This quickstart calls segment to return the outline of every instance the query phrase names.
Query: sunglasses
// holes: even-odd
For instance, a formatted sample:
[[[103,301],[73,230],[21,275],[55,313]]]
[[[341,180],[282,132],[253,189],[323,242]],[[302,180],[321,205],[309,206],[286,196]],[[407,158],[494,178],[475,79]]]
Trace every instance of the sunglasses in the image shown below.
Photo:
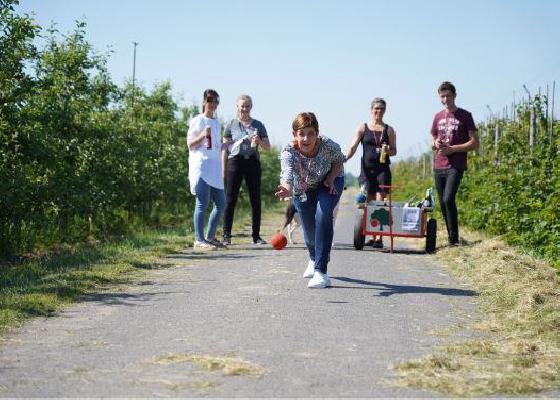
[[[219,99],[211,97],[208,97],[206,100],[207,103],[212,103],[219,104]]]

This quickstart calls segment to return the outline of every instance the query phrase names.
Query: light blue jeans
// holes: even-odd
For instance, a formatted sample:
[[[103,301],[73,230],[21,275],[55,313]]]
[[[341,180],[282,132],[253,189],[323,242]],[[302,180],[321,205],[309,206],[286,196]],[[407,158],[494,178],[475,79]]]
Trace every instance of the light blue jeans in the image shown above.
[[[333,223],[333,211],[341,196],[344,186],[344,177],[338,177],[333,181],[337,194],[330,194],[325,186],[321,185],[318,189],[311,189],[306,192],[307,201],[301,203],[300,196],[294,196],[294,204],[301,219],[305,242],[309,253],[310,258],[315,264],[315,269],[327,274],[327,265],[330,260],[330,254],[334,234]]]
[[[204,227],[206,212],[210,199],[214,204],[212,211],[209,218],[208,227],[206,238],[210,240],[215,238],[218,225],[225,208],[226,203],[224,190],[213,187],[209,185],[200,177],[195,187],[196,195],[196,200],[194,214],[195,241],[201,241],[205,240],[204,235]]]

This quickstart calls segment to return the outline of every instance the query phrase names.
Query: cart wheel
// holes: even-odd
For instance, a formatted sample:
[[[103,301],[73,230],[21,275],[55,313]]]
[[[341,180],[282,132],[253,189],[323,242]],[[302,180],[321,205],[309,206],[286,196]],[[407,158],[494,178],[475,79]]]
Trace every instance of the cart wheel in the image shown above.
[[[363,223],[364,211],[360,210],[355,214],[354,233],[354,246],[356,250],[362,250],[364,246],[365,242],[365,235],[363,235]]]
[[[434,219],[430,218],[427,222],[426,235],[426,243],[425,247],[426,253],[430,254],[434,252],[436,248],[437,226],[437,221]]]

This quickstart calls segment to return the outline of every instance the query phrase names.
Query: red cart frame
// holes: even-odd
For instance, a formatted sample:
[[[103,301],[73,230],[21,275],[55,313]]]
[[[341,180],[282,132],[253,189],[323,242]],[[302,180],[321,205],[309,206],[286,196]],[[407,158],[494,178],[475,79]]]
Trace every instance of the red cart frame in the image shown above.
[[[389,232],[368,230],[368,202],[360,204],[359,208],[361,212],[361,218],[356,219],[354,231],[354,247],[358,250],[362,249],[367,235],[386,236],[390,237],[390,252],[394,253],[394,237],[417,238],[426,238],[426,253],[432,253],[435,249],[437,225],[436,220],[432,218],[428,219],[427,214],[433,210],[433,208],[421,207],[420,228],[418,232],[410,233],[399,231],[393,231],[394,222],[393,215],[392,185],[380,185],[381,188],[388,189]],[[385,204],[381,207],[386,208]]]

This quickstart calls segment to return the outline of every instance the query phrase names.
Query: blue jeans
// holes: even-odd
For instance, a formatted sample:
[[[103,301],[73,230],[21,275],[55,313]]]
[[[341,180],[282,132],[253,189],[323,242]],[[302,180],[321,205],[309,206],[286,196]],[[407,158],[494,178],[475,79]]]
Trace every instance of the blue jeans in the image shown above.
[[[332,246],[334,232],[333,225],[333,211],[337,204],[341,196],[344,186],[344,177],[337,177],[334,182],[337,194],[329,194],[328,189],[322,185],[316,189],[311,189],[306,192],[307,200],[301,203],[299,196],[294,196],[294,204],[301,219],[305,242],[309,253],[310,259],[315,262],[315,270],[319,270],[323,273],[327,273],[327,265],[330,259],[330,253]]]
[[[209,218],[208,228],[206,237],[210,240],[215,238],[217,227],[224,210],[226,202],[224,190],[222,189],[215,188],[209,185],[200,177],[195,187],[196,199],[194,214],[194,218],[195,240],[200,241],[204,241],[204,225],[206,212],[210,199],[215,203]]]

